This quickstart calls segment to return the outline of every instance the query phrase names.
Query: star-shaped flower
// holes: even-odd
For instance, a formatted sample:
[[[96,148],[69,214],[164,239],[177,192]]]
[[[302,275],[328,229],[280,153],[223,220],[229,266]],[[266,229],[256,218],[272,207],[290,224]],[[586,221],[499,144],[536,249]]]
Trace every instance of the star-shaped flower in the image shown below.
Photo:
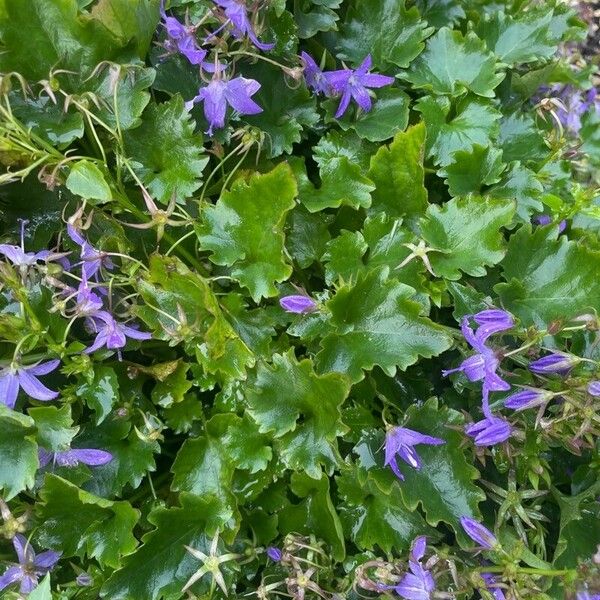
[[[14,408],[20,387],[28,395],[32,398],[42,401],[48,401],[56,398],[60,394],[49,389],[39,381],[38,377],[49,373],[56,369],[60,363],[59,359],[46,362],[27,366],[19,365],[14,363],[0,371],[0,401],[10,408]]]
[[[399,469],[396,458],[397,453],[407,464],[420,471],[422,464],[421,460],[414,447],[419,444],[436,445],[446,444],[444,440],[431,436],[426,435],[410,429],[402,427],[393,427],[386,433],[385,448],[385,464],[390,466],[399,479],[404,480],[404,476]]]

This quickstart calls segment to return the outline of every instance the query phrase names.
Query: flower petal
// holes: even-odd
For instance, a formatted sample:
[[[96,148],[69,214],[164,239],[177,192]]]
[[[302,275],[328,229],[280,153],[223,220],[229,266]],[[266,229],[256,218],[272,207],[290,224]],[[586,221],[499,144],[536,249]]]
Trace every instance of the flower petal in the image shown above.
[[[37,555],[34,560],[33,563],[35,567],[48,570],[52,568],[56,564],[60,558],[62,554],[61,552],[51,551],[46,551]]]
[[[23,572],[20,566],[13,566],[8,568],[0,578],[0,591],[4,590],[7,587],[13,583],[20,581],[23,576]]]
[[[29,373],[24,369],[19,369],[17,372],[19,383],[23,390],[27,394],[32,398],[42,401],[47,401],[52,400],[58,397],[59,393],[51,390],[43,384],[34,376]]]
[[[108,463],[113,459],[113,455],[107,451],[95,449],[72,449],[67,451],[71,456],[79,462],[91,466],[100,466]]]
[[[4,375],[0,376],[0,401],[10,408],[13,409],[15,405],[19,390],[19,381],[17,375],[8,371],[6,371]]]

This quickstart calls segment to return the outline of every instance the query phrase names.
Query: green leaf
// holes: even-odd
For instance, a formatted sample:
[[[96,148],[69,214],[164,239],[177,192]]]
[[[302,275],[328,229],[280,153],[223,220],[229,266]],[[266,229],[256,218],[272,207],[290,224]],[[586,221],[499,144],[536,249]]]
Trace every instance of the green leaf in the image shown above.
[[[36,587],[36,588],[26,596],[28,600],[52,600],[52,595],[50,583],[50,575],[51,574],[47,573],[42,580]]]
[[[315,535],[330,544],[332,556],[339,561],[343,560],[345,555],[345,546],[343,532],[339,517],[332,502],[329,491],[329,480],[324,474],[318,479],[313,479],[302,473],[293,473],[291,477],[290,489],[301,501],[285,508],[279,512],[279,530],[281,534],[294,532]]]
[[[47,79],[51,69],[66,69],[74,72],[83,79],[103,60],[113,60],[130,55],[130,51],[123,52],[121,42],[100,21],[80,13],[76,0],[0,0],[0,37],[3,43],[3,51],[0,55],[0,71],[5,72],[17,71],[30,81]]]
[[[193,382],[187,379],[189,364],[179,361],[174,371],[157,383],[152,391],[151,397],[153,402],[163,407],[169,407],[176,403],[183,401],[185,394],[192,388]]]
[[[74,556],[96,558],[100,564],[115,568],[119,566],[121,557],[134,551],[138,543],[132,532],[139,518],[139,511],[133,509],[129,503],[124,501],[114,502],[95,496],[53,474],[47,474],[40,494],[41,502],[37,507],[37,515],[40,521],[38,532],[40,543],[48,547],[60,549],[65,557]]]
[[[320,259],[330,238],[328,226],[332,219],[325,214],[311,214],[303,205],[295,207],[288,217],[287,224],[286,247],[294,261],[303,269],[307,268]]]
[[[93,379],[82,384],[76,390],[77,396],[85,401],[88,406],[95,412],[95,423],[98,424],[102,423],[110,413],[114,405],[119,399],[119,384],[117,376],[113,368],[103,366],[95,366]]]
[[[488,190],[487,193],[494,198],[513,199],[516,201],[516,213],[520,220],[529,224],[532,214],[541,212],[544,206],[540,200],[543,191],[543,187],[535,172],[523,166],[518,161],[511,164],[499,183]]]
[[[93,163],[87,160],[81,160],[74,163],[71,168],[65,184],[68,189],[75,195],[79,196],[86,200],[96,200],[92,204],[108,202],[112,199],[111,190],[103,175],[102,171]]]
[[[361,0],[350,5],[339,40],[339,57],[356,64],[360,64],[367,54],[371,54],[374,66],[379,70],[385,70],[394,65],[405,68],[424,48],[424,40],[432,31],[422,19],[417,8],[413,6],[407,10],[405,0]]]
[[[465,17],[465,12],[462,0],[417,0],[416,4],[422,16],[428,23],[436,28],[440,28],[447,25],[454,24]]]
[[[434,535],[435,531],[427,525],[418,512],[408,510],[402,502],[398,483],[394,483],[389,492],[385,493],[370,479],[365,477],[362,482],[355,468],[349,468],[336,478],[340,503],[338,509],[340,517],[346,536],[362,550],[374,550],[378,547],[388,554],[394,550],[401,552],[407,550],[417,535]]]
[[[283,162],[267,174],[253,174],[248,181],[237,179],[229,191],[225,191],[215,205],[206,207],[203,212],[203,220],[197,227],[197,233],[202,249],[213,251],[210,260],[216,264],[231,267],[231,276],[249,290],[254,301],[258,302],[261,298],[277,295],[278,291],[274,284],[286,280],[293,271],[285,260],[283,227],[287,213],[294,207],[294,199],[297,194],[296,182],[289,167]]]
[[[155,336],[176,343],[184,336],[188,353],[193,353],[207,374],[218,374],[224,377],[244,377],[246,367],[254,361],[252,353],[227,319],[208,281],[188,268],[180,260],[153,254],[149,262],[149,270],[145,278],[139,282],[139,290],[148,307],[138,307],[139,316],[155,331]]]
[[[503,117],[500,123],[500,127],[498,139],[498,143],[501,147],[503,152],[503,157],[506,162],[519,161],[525,163],[538,160],[546,156],[547,150],[542,134],[536,127],[533,118],[529,115],[516,112]]]
[[[32,418],[10,409],[0,402],[0,489],[5,500],[10,500],[20,492],[33,486],[36,471],[38,467],[38,448],[34,440],[34,422]]]
[[[375,185],[375,190],[372,191],[372,204],[368,213],[384,213],[393,218],[406,216],[410,218],[423,215],[427,207],[427,191],[424,186],[424,171],[423,164],[425,148],[425,127],[422,122],[411,127],[407,131],[396,134],[392,143],[388,146],[383,145],[371,159],[368,175]]]
[[[483,186],[488,186],[498,182],[506,165],[502,162],[502,151],[492,146],[485,147],[477,144],[469,151],[458,151],[453,154],[453,162],[439,171],[439,175],[446,177],[446,181],[451,196],[457,196],[480,192]]]
[[[428,358],[439,354],[450,347],[452,341],[439,326],[420,314],[422,307],[410,299],[415,293],[412,288],[393,280],[387,280],[388,269],[384,267],[359,276],[355,286],[342,286],[327,306],[332,315],[331,321],[337,331],[327,335],[321,342],[322,350],[316,355],[319,372],[335,371],[345,373],[356,383],[364,377],[363,370],[370,370],[378,364],[389,376],[395,375],[397,367],[403,370],[417,361],[420,356]]]
[[[33,420],[37,429],[36,439],[39,446],[47,450],[55,452],[70,447],[71,442],[78,431],[78,427],[73,427],[73,422],[71,416],[71,409],[70,405],[66,404],[59,408],[53,406],[33,407],[28,410],[29,415]]]
[[[480,21],[477,33],[502,62],[510,66],[550,58],[556,51],[559,39],[552,34],[550,27],[553,15],[552,9],[536,12],[521,11],[516,17],[506,14],[501,10],[493,11],[484,20]]]
[[[403,91],[394,87],[387,87],[377,91],[377,96],[373,103],[371,110],[367,112],[360,110],[350,111],[336,121],[343,130],[353,129],[360,137],[373,142],[378,142],[390,139],[398,132],[404,130],[408,123],[410,97]],[[334,120],[333,112],[337,107],[339,100],[328,101],[328,120]]]
[[[106,419],[101,425],[86,427],[77,438],[77,446],[87,448],[96,448],[108,451],[113,455],[113,459],[105,465],[94,467],[92,471],[92,477],[82,485],[87,491],[102,497],[112,497],[121,495],[123,489],[129,486],[133,489],[137,488],[148,473],[155,470],[154,453],[159,452],[160,448],[156,441],[145,439],[134,429],[128,421],[117,419]],[[124,396],[128,393],[123,389]]]
[[[285,354],[274,354],[271,365],[260,363],[255,379],[246,392],[249,413],[258,424],[260,433],[271,433],[278,442],[277,449],[285,465],[291,469],[304,471],[311,477],[319,479],[322,465],[330,472],[339,460],[336,438],[344,430],[340,409],[349,392],[349,381],[341,374],[317,375],[310,360],[306,359],[298,362],[292,348]]]
[[[344,204],[356,209],[369,206],[371,201],[370,193],[374,188],[373,183],[364,175],[360,164],[364,159],[364,150],[358,137],[350,134],[341,134],[333,130],[320,140],[313,150],[313,157],[319,167],[321,185],[317,188],[310,182],[297,162],[295,166],[300,200],[310,212],[316,212],[328,208],[336,208]]]
[[[515,206],[513,201],[469,196],[465,198],[456,198],[442,205],[430,205],[426,216],[421,222],[422,236],[429,246],[438,250],[429,254],[431,264],[436,275],[454,280],[460,279],[462,271],[472,276],[479,277],[486,275],[485,266],[495,264],[501,261],[505,254],[504,242],[501,228],[510,224],[514,214]]]
[[[595,554],[600,536],[600,514],[595,502],[588,502],[578,510],[578,518],[572,520],[561,528],[555,551],[553,566],[558,569],[575,568],[584,561]]]
[[[134,169],[153,197],[166,205],[174,195],[178,202],[182,202],[196,191],[201,185],[202,172],[209,159],[203,154],[203,140],[201,134],[194,134],[194,123],[185,109],[182,97],[176,96],[167,102],[160,104],[153,104],[144,112],[142,124],[135,129],[125,132],[124,138],[127,155],[134,160]]]
[[[422,88],[440,95],[460,96],[470,91],[477,95],[490,98],[494,97],[494,90],[504,78],[504,73],[497,73],[498,67],[495,56],[486,49],[485,43],[471,31],[465,36],[459,31],[443,27],[427,41],[426,49],[411,65],[409,71],[403,76],[416,88]]]
[[[84,135],[84,127],[83,118],[81,114],[72,110],[65,111],[62,105],[52,103],[50,98],[43,96],[36,98],[23,98],[20,93],[11,93],[9,97],[13,114],[26,128],[51,144],[61,148],[67,147],[71,143]]]
[[[206,550],[208,544],[207,537],[227,521],[229,515],[218,512],[214,499],[207,497],[201,498],[185,493],[180,495],[181,507],[158,507],[150,513],[148,520],[156,528],[142,537],[142,545],[136,552],[125,559],[123,568],[114,572],[101,589],[101,597],[112,600],[156,600],[160,599],[177,600],[181,598],[181,589],[189,578],[200,566],[198,560],[185,550],[185,545]]]
[[[157,3],[151,0],[99,0],[92,8],[91,15],[105,26],[112,34],[116,36],[122,46],[130,45],[133,40],[138,58],[143,59],[146,55],[159,22],[159,7]]]
[[[588,247],[582,242],[569,241],[566,236],[558,236],[558,228],[538,228],[532,233],[530,225],[525,225],[510,239],[506,256],[502,264],[504,279],[508,282],[499,284],[494,288],[500,295],[503,306],[518,317],[526,326],[533,325],[546,328],[555,319],[569,319],[581,314],[600,310],[600,280],[597,276],[597,268],[600,252]]]
[[[261,83],[261,89],[253,96],[253,100],[259,104],[264,111],[256,115],[242,117],[243,121],[259,129],[266,134],[265,141],[269,157],[273,158],[284,153],[290,154],[294,143],[301,142],[303,129],[315,125],[319,119],[319,115],[316,110],[316,101],[313,95],[309,92],[304,84],[297,84],[292,87],[288,85],[280,69],[270,66],[259,60],[259,64],[244,67],[244,76],[256,79]]]
[[[336,22],[339,18],[337,14],[328,6],[310,6],[316,4],[310,0],[305,0],[302,2],[294,2],[294,19],[298,28],[298,36],[302,39],[307,39],[312,37],[321,31],[327,31],[336,30],[337,26]]]
[[[400,484],[402,498],[409,510],[415,510],[420,503],[426,515],[427,522],[435,526],[441,521],[450,524],[461,539],[466,539],[459,523],[460,516],[479,517],[478,504],[485,499],[485,494],[472,482],[480,476],[478,472],[473,466],[471,457],[466,455],[461,431],[463,419],[460,413],[444,406],[440,408],[436,399],[431,399],[421,406],[413,405],[408,408],[406,427],[443,439],[447,442],[441,447],[422,445],[417,448],[425,467],[417,471],[409,467],[402,470],[406,480]]]
[[[452,117],[448,120],[451,108],[451,101],[446,97],[437,98],[429,96],[419,100],[415,109],[422,113],[427,129],[427,152],[429,157],[434,157],[436,164],[444,166],[452,162],[453,153],[460,150],[467,151],[471,150],[476,143],[485,146],[490,145],[492,138],[498,133],[498,126],[497,122],[501,117],[500,113],[493,108],[491,104],[481,100],[466,99],[458,104]]]
[[[162,411],[166,425],[176,433],[187,433],[193,426],[194,422],[201,419],[203,414],[203,408],[196,395],[189,395],[184,397],[182,401],[172,405]]]

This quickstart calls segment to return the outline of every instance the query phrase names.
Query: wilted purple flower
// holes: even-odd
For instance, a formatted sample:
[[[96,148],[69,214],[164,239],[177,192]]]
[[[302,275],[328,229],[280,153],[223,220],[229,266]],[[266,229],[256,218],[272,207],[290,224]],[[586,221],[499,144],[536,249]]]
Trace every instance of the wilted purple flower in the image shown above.
[[[51,462],[56,465],[63,467],[74,467],[81,463],[90,466],[100,466],[108,463],[113,459],[113,455],[107,451],[95,449],[72,449],[61,451],[53,452],[40,448],[38,452],[40,467],[45,467]]]
[[[404,476],[399,469],[396,458],[397,453],[404,461],[415,469],[420,470],[422,465],[421,460],[413,446],[420,444],[435,445],[445,444],[445,441],[439,438],[429,436],[407,428],[399,427],[393,427],[387,432],[385,442],[385,465],[389,465],[400,480],[404,480]]]
[[[331,86],[333,91],[342,95],[335,117],[340,118],[346,111],[350,103],[351,99],[354,99],[361,109],[367,112],[371,110],[372,103],[368,88],[379,88],[390,85],[396,80],[392,77],[378,74],[372,74],[368,72],[373,64],[370,53],[363,61],[359,67],[355,70],[347,69],[330,72],[325,74],[327,81]]]
[[[225,117],[228,104],[241,115],[251,115],[261,113],[263,109],[250,98],[262,87],[257,81],[239,76],[233,79],[227,80],[216,77],[206,86],[199,89],[198,95],[186,103],[186,109],[190,111],[194,104],[204,101],[204,115],[209,124],[207,132],[209,136],[213,136],[213,128],[222,128],[225,124]]]
[[[263,43],[258,40],[247,11],[245,0],[214,0],[217,5],[224,9],[225,15],[233,27],[232,33],[234,37],[238,39],[247,36],[258,49],[265,51],[270,50],[276,45],[273,43]]]
[[[316,302],[310,297],[303,295],[291,295],[280,298],[279,302],[281,307],[288,312],[302,314],[315,311],[317,307]]]
[[[90,320],[97,332],[96,338],[93,344],[84,351],[87,355],[103,347],[110,349],[119,349],[125,346],[127,341],[127,337],[138,340],[146,340],[151,338],[151,334],[146,332],[142,332],[134,328],[118,322],[106,311],[100,311]]]
[[[107,269],[114,269],[114,264],[111,259],[106,253],[99,251],[90,244],[70,222],[67,226],[67,232],[72,241],[80,246],[80,257],[82,260],[82,269],[87,279],[89,279],[98,273],[102,266]]]
[[[270,559],[275,562],[277,562],[281,561],[282,557],[282,551],[278,548],[272,546],[267,548],[267,554]]]
[[[550,374],[555,373],[565,375],[573,367],[580,362],[580,358],[573,355],[562,353],[553,353],[530,363],[529,368],[531,371],[537,374]]]
[[[492,446],[506,441],[512,433],[512,429],[509,423],[505,420],[489,413],[485,418],[475,423],[473,423],[465,427],[465,433],[474,439],[475,446]]]
[[[542,215],[537,215],[532,218],[532,221],[536,224],[541,226],[545,226],[553,223],[554,222],[550,216],[545,214],[540,214]],[[559,233],[562,233],[566,228],[567,224],[566,220],[561,220],[558,225]]]
[[[20,592],[23,594],[29,594],[38,584],[38,579],[51,570],[58,561],[61,555],[61,552],[46,551],[37,555],[28,541],[23,535],[17,534],[13,539],[13,543],[17,556],[19,564],[9,567],[0,578],[0,591],[15,583],[20,582]]]
[[[495,600],[505,600],[505,595],[502,589],[498,585],[496,578],[492,574],[488,573],[481,573],[481,578],[485,581],[487,589],[491,593]]]
[[[0,370],[0,401],[10,408],[14,408],[20,387],[29,397],[42,401],[48,401],[54,399],[58,396],[58,392],[51,391],[39,381],[38,377],[49,373],[56,369],[61,362],[58,360],[53,360],[42,363],[26,366],[11,364],[10,366]]]
[[[589,394],[595,397],[599,397],[600,395],[600,381],[596,380],[596,381],[590,381],[587,387],[587,390]]]
[[[338,73],[337,71],[326,73],[322,71],[310,55],[303,51],[301,54],[301,58],[304,64],[304,77],[308,87],[318,94],[330,95],[334,91],[328,80],[328,75],[331,73]]]
[[[492,532],[487,529],[484,525],[469,517],[464,516],[460,518],[461,525],[469,537],[478,544],[484,548],[488,549],[492,549],[499,543]]]
[[[534,407],[540,406],[548,402],[553,397],[553,393],[538,389],[527,389],[517,392],[507,397],[504,402],[504,407],[519,411]]]

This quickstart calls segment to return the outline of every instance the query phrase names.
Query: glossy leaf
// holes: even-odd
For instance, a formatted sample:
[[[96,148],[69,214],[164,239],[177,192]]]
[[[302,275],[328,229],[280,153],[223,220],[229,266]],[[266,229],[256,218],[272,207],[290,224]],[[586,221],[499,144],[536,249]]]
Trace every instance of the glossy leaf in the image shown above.
[[[267,174],[255,174],[247,181],[237,180],[229,191],[224,192],[216,205],[207,207],[204,212],[204,219],[196,228],[202,249],[211,251],[210,260],[216,264],[231,267],[231,276],[249,290],[254,302],[277,294],[275,283],[285,281],[291,273],[291,268],[285,260],[283,227],[286,215],[294,206],[294,199],[297,194],[296,181],[287,165],[282,164]]]
[[[33,420],[37,429],[36,440],[39,446],[50,451],[60,451],[70,446],[72,440],[78,431],[78,427],[73,427],[73,422],[71,416],[71,409],[69,405],[65,405],[59,408],[52,406],[33,407],[28,410],[29,415]]]
[[[507,253],[502,265],[504,279],[508,282],[497,284],[497,290],[505,307],[526,323],[534,324],[544,327],[556,319],[569,319],[581,314],[600,309],[600,283],[596,275],[596,266],[599,255],[598,251],[587,247],[583,244],[568,240],[565,236],[558,236],[558,228],[540,228],[532,233],[529,226],[523,226],[510,240]]]
[[[363,370],[370,370],[377,365],[390,376],[395,374],[397,368],[402,370],[415,363],[419,357],[431,357],[439,354],[450,346],[451,340],[440,327],[421,315],[421,307],[411,299],[413,292],[412,288],[392,280],[387,280],[388,268],[380,268],[358,278],[356,284],[341,287],[333,299],[327,305],[332,314],[332,323],[336,330],[325,337],[321,343],[322,348],[317,357],[317,364],[320,372],[335,371],[348,374],[354,383],[364,378]]]
[[[495,264],[501,261],[505,254],[503,239],[501,228],[511,223],[515,208],[513,201],[472,197],[455,199],[441,206],[431,205],[428,210],[425,219],[421,221],[421,226],[423,238],[429,246],[439,251],[430,253],[430,260],[436,275],[452,279],[460,279],[460,270],[472,276],[480,277],[486,274],[485,266]]]
[[[110,201],[112,196],[110,188],[101,170],[93,163],[87,160],[83,160],[73,163],[65,184],[68,189],[75,195],[87,200],[91,200],[92,204],[96,203],[101,203]]]
[[[87,556],[97,559],[100,564],[115,568],[119,566],[121,557],[134,551],[138,543],[133,534],[133,530],[139,518],[139,512],[123,501],[113,502],[93,495],[80,489],[76,486],[53,474],[47,474],[40,494],[42,502],[38,507],[37,515],[40,520],[39,537],[43,544],[52,548],[60,548],[64,556]]]
[[[203,140],[201,135],[194,132],[194,125],[180,97],[176,97],[162,104],[152,104],[142,116],[142,125],[125,133],[125,147],[128,157],[135,161],[134,168],[152,196],[167,205],[173,195],[178,201],[182,202],[200,187],[204,168],[209,160],[203,153]]]
[[[119,400],[119,383],[115,372],[112,368],[104,366],[98,366],[95,370],[93,376],[76,389],[77,396],[84,400],[89,407],[95,412],[96,416],[95,422],[98,424],[104,421],[110,413],[114,405]]]
[[[426,49],[412,64],[405,78],[417,88],[423,88],[435,94],[457,96],[470,92],[483,97],[494,97],[494,90],[504,78],[504,73],[498,72],[497,60],[486,48],[485,43],[470,31],[465,37],[459,32],[443,27],[427,41]]]

